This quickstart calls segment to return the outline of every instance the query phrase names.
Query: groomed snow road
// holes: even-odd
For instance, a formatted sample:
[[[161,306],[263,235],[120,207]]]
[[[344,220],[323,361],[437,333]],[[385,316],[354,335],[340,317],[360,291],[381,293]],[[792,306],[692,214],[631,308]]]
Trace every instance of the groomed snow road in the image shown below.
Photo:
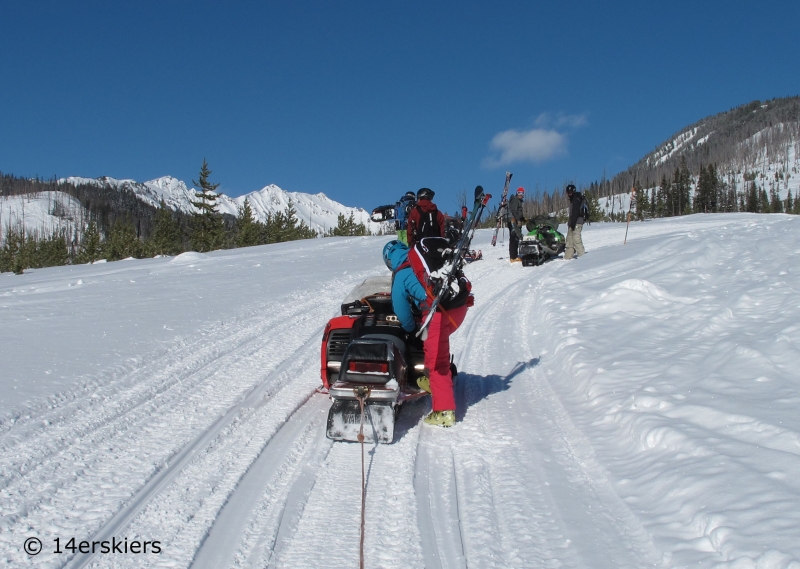
[[[723,266],[735,250],[721,249],[705,260],[708,242],[721,234],[742,235],[754,217],[720,215],[633,226],[625,249],[619,225],[593,227],[584,235],[589,255],[571,263],[559,259],[534,269],[508,263],[506,246],[489,247],[490,231],[476,237],[485,259],[468,267],[477,302],[451,343],[460,372],[456,386],[458,424],[450,429],[426,427],[420,421],[430,408],[427,398],[402,407],[392,445],[367,445],[366,567],[397,568],[591,567],[622,568],[698,566],[788,568],[798,561],[797,508],[768,505],[798,496],[792,475],[800,473],[800,424],[787,413],[780,422],[753,410],[754,432],[775,435],[735,434],[720,423],[748,424],[731,401],[696,400],[693,383],[681,384],[673,376],[674,359],[653,354],[638,360],[652,379],[633,384],[630,369],[618,376],[614,323],[636,315],[637,326],[624,322],[627,343],[651,334],[713,351],[717,340],[699,340],[695,330],[680,331],[691,318],[708,317],[742,304],[751,284],[710,294],[735,279],[695,278],[692,299],[673,283],[700,267]],[[329,442],[324,433],[329,400],[317,393],[321,329],[349,288],[383,269],[379,257],[384,238],[324,240],[129,264],[120,280],[133,282],[137,269],[162,278],[141,293],[145,303],[158,303],[164,285],[217,297],[216,315],[202,322],[179,314],[168,301],[159,306],[176,322],[190,322],[166,347],[137,345],[137,353],[114,352],[135,360],[78,382],[8,413],[0,429],[1,562],[10,567],[358,567],[361,477],[359,444]],[[91,541],[121,539],[160,542],[160,554],[53,553],[54,538]],[[723,434],[781,450],[762,488],[767,506],[745,501],[767,456],[750,465],[740,447],[726,454]],[[772,359],[767,349],[760,363],[786,410],[800,403],[786,349]],[[800,332],[782,296],[769,303],[758,297],[762,313],[793,355],[799,353]],[[800,244],[797,220],[777,215],[768,231]],[[110,280],[81,302],[115,304],[118,284]],[[789,258],[782,295],[798,294],[787,282],[799,274],[797,253]],[[757,268],[735,278],[757,282],[776,271],[777,264]],[[44,552],[32,558],[21,547],[29,535],[42,539]],[[740,317],[733,308],[726,329],[752,323],[750,312]],[[53,269],[29,290],[65,277]],[[103,282],[95,265],[78,276]],[[706,491],[713,485],[726,487],[724,498]],[[707,431],[697,434],[686,421],[703,423]],[[196,269],[229,278],[198,278]],[[581,322],[581,299],[593,298]],[[155,316],[149,316],[152,331],[163,329]],[[623,290],[622,304],[605,305]],[[697,375],[708,375],[712,368],[699,364]],[[122,262],[106,266],[118,275]],[[19,302],[27,317],[32,305]],[[658,417],[671,422],[653,426]]]

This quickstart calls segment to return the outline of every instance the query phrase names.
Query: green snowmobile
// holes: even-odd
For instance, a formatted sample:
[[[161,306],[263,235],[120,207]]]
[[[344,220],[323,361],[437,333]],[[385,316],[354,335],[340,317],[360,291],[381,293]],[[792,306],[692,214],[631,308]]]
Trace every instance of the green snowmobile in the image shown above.
[[[563,253],[565,248],[565,236],[557,230],[559,222],[553,217],[542,215],[528,220],[525,226],[529,233],[521,238],[519,245],[519,253],[523,266],[535,266],[540,265],[551,258]]]

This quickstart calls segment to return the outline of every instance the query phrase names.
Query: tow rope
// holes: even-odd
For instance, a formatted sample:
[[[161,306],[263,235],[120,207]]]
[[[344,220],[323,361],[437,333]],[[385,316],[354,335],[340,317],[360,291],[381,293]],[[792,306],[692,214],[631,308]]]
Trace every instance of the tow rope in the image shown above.
[[[360,386],[354,389],[354,393],[360,405],[361,418],[360,421],[360,429],[357,438],[361,445],[361,463],[362,477],[361,500],[361,515],[360,538],[360,569],[364,569],[364,548],[365,526],[365,500],[366,496],[365,481],[365,455],[364,436],[363,432],[365,416],[365,402],[370,393],[370,389],[364,386]]]

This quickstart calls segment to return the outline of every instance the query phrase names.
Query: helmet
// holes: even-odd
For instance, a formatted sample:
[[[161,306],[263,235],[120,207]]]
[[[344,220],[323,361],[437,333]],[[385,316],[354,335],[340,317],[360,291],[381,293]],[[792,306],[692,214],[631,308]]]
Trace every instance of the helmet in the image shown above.
[[[403,199],[406,200],[416,200],[416,195],[413,191],[408,191],[404,194]]]
[[[431,189],[427,188],[422,188],[416,193],[417,200],[425,199],[428,200],[432,200],[435,194]]]
[[[401,243],[397,240],[392,240],[385,245],[382,252],[384,263],[391,272],[393,269],[392,262],[390,258],[391,253],[395,246]]]
[[[516,190],[516,194],[519,195],[524,195],[525,191],[523,187],[520,187]]]
[[[575,185],[571,184],[568,184],[566,187],[566,193],[569,194],[573,193],[576,189]]]

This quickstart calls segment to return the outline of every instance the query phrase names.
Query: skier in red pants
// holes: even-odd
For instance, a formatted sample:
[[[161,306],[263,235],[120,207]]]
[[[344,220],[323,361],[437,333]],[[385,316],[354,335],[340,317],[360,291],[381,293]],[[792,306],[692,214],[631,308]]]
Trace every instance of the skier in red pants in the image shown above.
[[[458,289],[441,302],[429,325],[423,333],[424,360],[428,375],[417,380],[419,387],[431,393],[433,401],[433,411],[424,419],[425,423],[448,427],[455,424],[455,401],[453,391],[453,377],[451,371],[449,337],[463,323],[468,307],[474,304],[470,282],[462,274],[458,279]],[[414,312],[420,313],[423,322],[434,297],[429,275],[441,268],[445,262],[444,258],[450,250],[446,239],[435,237],[425,238],[411,249],[397,241],[390,242],[384,247],[383,258],[388,268],[393,271],[392,298],[393,309],[404,329],[412,334],[419,324]]]

